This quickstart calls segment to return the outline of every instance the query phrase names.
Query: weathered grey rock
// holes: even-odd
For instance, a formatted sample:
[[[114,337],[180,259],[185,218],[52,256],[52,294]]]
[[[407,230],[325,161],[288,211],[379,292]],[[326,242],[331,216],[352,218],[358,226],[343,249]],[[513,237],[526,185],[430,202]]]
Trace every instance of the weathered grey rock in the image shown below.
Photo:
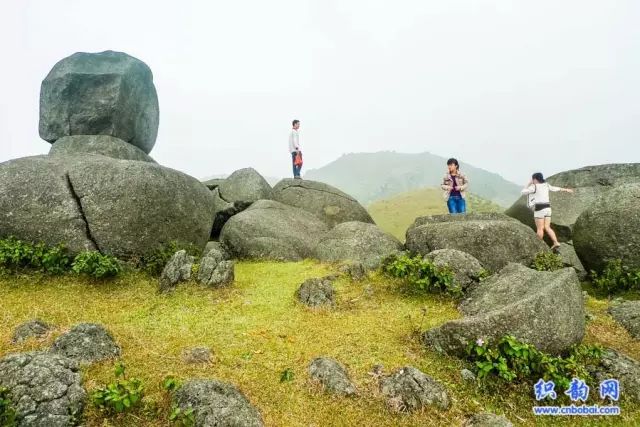
[[[209,241],[206,245],[203,253],[205,257],[210,251],[214,250],[218,253],[222,260],[228,260],[232,258],[227,247],[223,243],[216,241]]]
[[[372,269],[377,267],[383,259],[394,253],[398,253],[402,248],[401,242],[391,235],[383,231],[374,224],[355,221],[350,221],[338,224],[321,238],[315,249],[315,257],[322,261],[328,262],[341,261],[353,261],[361,263],[367,268]]]
[[[470,213],[465,215],[439,215],[417,218],[413,225],[406,232],[406,248],[410,251],[425,255],[435,250],[442,249],[456,249],[474,256],[486,268],[493,272],[498,270],[510,262],[515,262],[530,265],[538,252],[550,250],[528,227],[503,214],[491,213]]]
[[[573,240],[573,228],[577,219],[584,210],[592,205],[598,197],[619,185],[624,185],[634,182],[640,182],[640,163],[632,163],[628,164],[612,164],[593,166],[562,172],[546,179],[549,183],[556,186],[576,189],[574,194],[555,192],[550,192],[550,199],[552,206],[552,227],[561,243]],[[532,211],[526,206],[526,197],[522,196],[505,213],[510,216],[535,229]]]
[[[584,302],[578,279],[573,269],[567,268],[552,272],[539,272],[512,262],[498,273],[488,278],[470,291],[458,307],[465,317],[447,322],[439,327],[427,331],[423,336],[426,343],[439,351],[463,357],[469,343],[481,338],[486,342],[495,342],[505,335],[512,335],[521,340],[529,343],[541,350],[553,354],[558,354],[581,342],[585,332],[585,315]]]
[[[196,348],[185,349],[182,353],[182,358],[185,363],[190,364],[197,364],[210,363],[212,359],[212,353],[210,348],[206,347],[194,347]]]
[[[85,250],[97,250],[125,259],[146,254],[173,241],[181,245],[205,246],[211,230],[213,214],[212,192],[194,178],[171,169],[147,162],[117,160],[97,155],[79,155],[71,157],[59,157],[39,156],[16,159],[0,164],[0,236],[12,235],[24,240],[55,245],[63,242],[72,254]]]
[[[325,357],[319,357],[312,360],[308,368],[310,377],[321,384],[327,392],[342,396],[354,396],[357,392],[356,387],[350,380],[346,370],[339,362],[334,359]]]
[[[466,381],[471,382],[475,382],[476,380],[476,376],[473,372],[468,369],[462,369],[460,373],[463,380]]]
[[[633,269],[640,269],[640,183],[630,183],[608,191],[592,203],[580,215],[576,221],[573,233],[573,241],[575,249],[585,267],[589,270],[602,271],[610,260],[621,259],[623,264]]]
[[[151,157],[139,148],[124,141],[118,138],[106,135],[76,135],[62,137],[53,143],[49,152],[49,156],[74,156],[80,154],[92,154],[101,155],[116,159],[142,161],[156,163]]]
[[[194,257],[187,254],[186,250],[180,250],[174,254],[164,267],[159,282],[159,292],[166,292],[174,289],[179,282],[188,281],[191,277],[191,272],[194,262]]]
[[[339,267],[339,271],[344,274],[348,275],[352,280],[360,280],[366,277],[367,274],[367,270],[363,263],[357,262],[349,262],[344,264]]]
[[[442,268],[447,267],[454,273],[454,279],[461,289],[465,290],[474,283],[476,283],[482,272],[483,268],[479,261],[471,255],[455,249],[440,249],[429,253],[424,257],[430,260],[437,266]]]
[[[616,321],[623,325],[633,338],[640,339],[640,301],[625,301],[625,302],[614,304],[610,307],[608,311]]]
[[[214,215],[213,224],[210,237],[213,239],[219,238],[222,228],[231,217],[251,206],[251,202],[240,201],[228,202],[221,198],[218,187],[212,191],[214,211]]]
[[[229,284],[233,282],[235,277],[235,265],[233,261],[225,260],[222,253],[215,249],[212,249],[201,259],[198,274],[198,281],[202,284],[212,287],[221,287]]]
[[[587,279],[588,273],[576,253],[572,242],[566,243],[563,242],[558,249],[558,253],[562,259],[563,263],[566,267],[572,267],[576,272],[580,280]]]
[[[434,379],[415,368],[410,366],[406,366],[397,370],[389,376],[381,378],[380,383],[380,391],[386,397],[388,406],[393,409],[399,412],[404,411],[408,412],[420,409],[425,406],[433,405],[441,409],[445,410],[450,407],[450,400],[447,392],[444,386]]]
[[[21,324],[16,327],[13,334],[12,341],[14,343],[20,343],[28,339],[33,337],[37,338],[41,338],[47,335],[51,329],[51,326],[39,319],[34,319]]]
[[[264,178],[253,168],[244,168],[234,172],[219,184],[218,188],[220,197],[225,201],[231,203],[241,202],[249,205],[259,200],[267,200],[272,198],[272,188]]]
[[[62,356],[39,352],[12,354],[0,359],[0,387],[9,389],[9,398],[16,413],[18,427],[65,427],[79,424],[86,402],[86,393],[81,384],[81,375],[75,362]]]
[[[492,413],[483,412],[475,414],[465,421],[463,427],[513,427],[513,424],[504,416],[499,416]]]
[[[76,325],[68,332],[60,336],[54,341],[50,350],[51,352],[68,358],[82,364],[90,364],[94,362],[116,357],[120,355],[120,348],[116,343],[111,335],[102,325],[90,323],[81,323]]]
[[[222,229],[220,239],[229,249],[233,257],[238,258],[289,260],[294,261],[311,257],[320,238],[327,230],[327,226],[313,215],[303,210],[268,200],[259,200],[242,212],[229,219]]]
[[[158,101],[151,70],[142,61],[120,52],[106,51],[99,53],[76,53],[58,62],[49,73],[42,83],[40,95],[40,120],[39,127],[40,135],[45,141],[53,142],[65,136],[76,135],[110,135],[121,139],[139,148],[146,153],[150,152],[156,142],[159,120],[159,112]]]
[[[324,278],[311,278],[302,283],[296,292],[297,299],[302,303],[310,307],[315,308],[325,306],[331,307],[335,305],[334,298],[335,292],[331,280]]]
[[[352,221],[358,221],[368,223],[375,223],[363,206],[352,197],[332,186],[319,182],[306,180],[284,179],[273,188],[273,199],[282,203],[302,209],[313,214],[322,220],[331,228],[340,223]]]
[[[607,349],[601,357],[599,365],[594,367],[588,367],[597,382],[609,379],[618,379],[620,386],[620,395],[623,399],[627,399],[631,402],[640,403],[640,363],[637,361],[612,349]]]
[[[187,382],[175,392],[173,400],[176,405],[185,411],[191,406],[194,414],[196,427],[232,426],[237,427],[263,427],[263,421],[259,412],[239,390],[233,385],[215,380],[195,379]]]

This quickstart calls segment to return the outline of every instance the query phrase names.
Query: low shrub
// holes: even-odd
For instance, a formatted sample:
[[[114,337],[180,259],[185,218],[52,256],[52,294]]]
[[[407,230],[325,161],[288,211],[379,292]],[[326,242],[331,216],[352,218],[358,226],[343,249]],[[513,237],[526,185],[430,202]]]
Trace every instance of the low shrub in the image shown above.
[[[540,252],[536,254],[536,255],[530,267],[538,271],[555,271],[563,268],[564,264],[563,260],[561,256],[555,253],[551,252]]]
[[[78,274],[84,274],[99,279],[116,276],[120,273],[121,267],[118,259],[110,255],[106,255],[96,251],[85,251],[87,252],[82,252],[76,256],[72,264],[72,270]]]
[[[17,239],[13,237],[9,237],[5,239],[0,239],[0,266],[6,270],[29,269],[33,269],[50,274],[61,274],[69,270],[70,258],[64,245],[48,246],[43,243],[39,243],[35,244]]]
[[[591,270],[591,277],[593,285],[597,288],[611,294],[631,290],[640,290],[640,270],[635,270],[623,265],[620,259],[609,261],[601,274]]]
[[[13,427],[17,425],[16,420],[16,412],[12,405],[12,403],[8,396],[9,392],[7,388],[0,387],[0,426],[7,427]]]
[[[192,406],[185,409],[182,409],[175,404],[172,408],[168,418],[171,423],[176,426],[181,427],[190,427],[195,426],[195,417],[194,412]]]
[[[455,281],[453,272],[448,268],[437,267],[433,262],[420,256],[400,255],[387,259],[383,265],[383,271],[387,274],[394,277],[404,279],[412,290],[418,290],[424,292],[442,292],[454,296],[459,296],[463,293],[460,287]]]
[[[129,412],[141,404],[144,391],[142,381],[136,378],[127,379],[125,370],[125,366],[121,363],[116,363],[115,368],[115,382],[110,383],[93,391],[91,394],[92,403],[106,413],[120,413]]]

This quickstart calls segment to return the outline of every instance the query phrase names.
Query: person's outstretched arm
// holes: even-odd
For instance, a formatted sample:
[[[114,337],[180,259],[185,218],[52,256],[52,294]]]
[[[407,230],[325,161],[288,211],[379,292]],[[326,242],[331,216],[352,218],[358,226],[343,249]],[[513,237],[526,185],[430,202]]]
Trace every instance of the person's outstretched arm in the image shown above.
[[[564,192],[573,193],[574,191],[573,189],[567,188],[558,187],[550,185],[549,186],[549,190],[553,192]]]
[[[532,181],[529,181],[525,187],[525,188],[521,190],[521,194],[527,195],[530,194],[535,193],[536,189],[535,186]]]

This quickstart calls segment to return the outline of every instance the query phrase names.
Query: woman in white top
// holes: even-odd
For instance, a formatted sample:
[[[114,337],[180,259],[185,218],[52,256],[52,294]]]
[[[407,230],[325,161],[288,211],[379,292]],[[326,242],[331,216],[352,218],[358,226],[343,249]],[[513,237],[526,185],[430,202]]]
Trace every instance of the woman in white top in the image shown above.
[[[544,236],[544,231],[550,237],[553,243],[552,250],[556,250],[560,246],[555,233],[551,227],[551,207],[549,195],[550,191],[556,192],[561,191],[571,193],[575,192],[571,189],[556,187],[549,184],[545,181],[542,173],[538,172],[533,174],[531,180],[521,192],[525,195],[528,195],[528,206],[534,210],[534,218],[537,230],[537,235],[542,240]]]

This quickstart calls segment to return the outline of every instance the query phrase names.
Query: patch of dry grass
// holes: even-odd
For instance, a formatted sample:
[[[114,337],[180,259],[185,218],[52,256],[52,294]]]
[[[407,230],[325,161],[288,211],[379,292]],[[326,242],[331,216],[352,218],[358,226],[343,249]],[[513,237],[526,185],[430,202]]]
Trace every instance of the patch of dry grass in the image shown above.
[[[260,410],[268,426],[411,426],[460,425],[468,415],[483,410],[503,413],[515,423],[551,425],[629,425],[640,418],[640,412],[625,405],[622,418],[594,420],[574,419],[534,419],[530,409],[534,402],[530,386],[508,386],[499,393],[489,393],[461,380],[460,371],[466,363],[423,348],[412,332],[416,329],[427,329],[459,316],[453,301],[441,296],[409,296],[399,293],[395,283],[376,276],[360,282],[341,280],[336,283],[338,302],[335,310],[312,311],[294,302],[294,291],[304,279],[329,273],[331,268],[311,261],[298,263],[238,262],[236,269],[236,283],[229,289],[211,290],[189,283],[169,295],[156,295],[156,281],[143,274],[132,273],[110,282],[99,283],[71,276],[54,278],[26,276],[0,279],[0,354],[44,348],[58,335],[78,322],[97,322],[106,325],[121,346],[128,374],[142,379],[146,387],[146,409],[124,417],[105,420],[94,408],[87,411],[87,426],[119,425],[167,426],[168,399],[160,384],[165,375],[173,375],[181,379],[198,377],[215,378],[236,384]],[[388,410],[377,390],[377,380],[370,372],[374,364],[383,364],[387,373],[404,365],[413,365],[442,382],[450,390],[453,406],[448,412],[429,408],[411,415],[397,415]],[[308,381],[306,369],[311,359],[321,355],[332,356],[345,364],[361,394],[355,398],[338,399],[324,394]],[[627,343],[619,328],[609,323],[596,301],[590,301],[589,307],[598,317],[589,324],[588,341],[607,343],[635,357],[640,356],[638,347]],[[11,333],[15,326],[36,316],[57,326],[54,334],[41,342],[32,340],[19,345],[10,344]],[[113,380],[113,361],[96,364],[84,370],[84,385],[89,389]],[[186,365],[181,360],[182,349],[208,345],[214,352],[214,362],[206,365]],[[295,375],[293,381],[280,383],[280,372],[290,367]]]

